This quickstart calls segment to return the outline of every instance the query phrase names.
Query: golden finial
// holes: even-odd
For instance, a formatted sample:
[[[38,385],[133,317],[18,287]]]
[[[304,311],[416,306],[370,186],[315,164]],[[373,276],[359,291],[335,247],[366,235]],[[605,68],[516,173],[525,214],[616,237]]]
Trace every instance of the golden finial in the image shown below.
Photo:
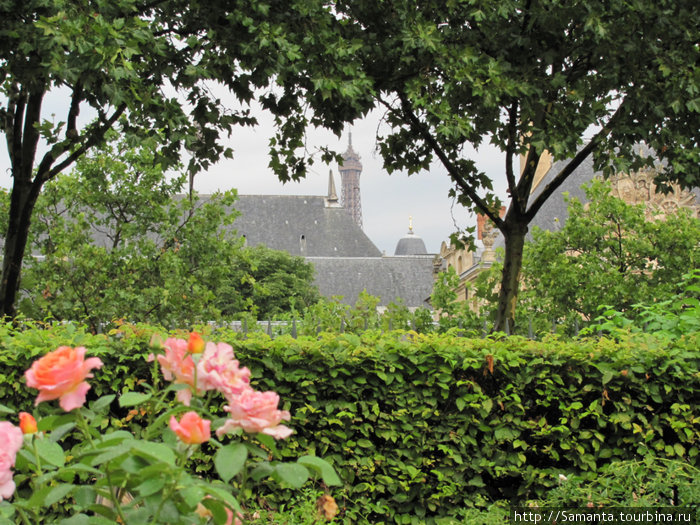
[[[409,234],[413,234],[413,220],[412,216],[409,216]]]

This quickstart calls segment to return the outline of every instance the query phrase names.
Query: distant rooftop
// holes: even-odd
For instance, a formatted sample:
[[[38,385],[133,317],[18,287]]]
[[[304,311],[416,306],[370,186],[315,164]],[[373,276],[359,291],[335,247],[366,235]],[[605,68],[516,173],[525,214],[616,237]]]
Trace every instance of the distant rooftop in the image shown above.
[[[306,259],[316,267],[316,283],[321,294],[327,297],[342,295],[346,304],[354,304],[363,290],[381,299],[380,305],[385,306],[401,297],[406,306],[411,307],[429,306],[427,302],[433,290],[433,255],[389,257],[344,257],[340,258],[324,257],[311,257]]]
[[[409,229],[407,234],[398,241],[394,254],[395,256],[418,255],[424,255],[428,253],[424,242],[421,237],[417,236],[413,230],[413,225],[412,218],[409,218]]]
[[[342,207],[326,205],[327,198],[322,196],[240,195],[233,207],[242,214],[234,221],[233,227],[241,236],[245,236],[247,244],[252,246],[262,244],[274,249],[286,251],[293,255],[309,257],[379,257],[381,252],[346,212]]]

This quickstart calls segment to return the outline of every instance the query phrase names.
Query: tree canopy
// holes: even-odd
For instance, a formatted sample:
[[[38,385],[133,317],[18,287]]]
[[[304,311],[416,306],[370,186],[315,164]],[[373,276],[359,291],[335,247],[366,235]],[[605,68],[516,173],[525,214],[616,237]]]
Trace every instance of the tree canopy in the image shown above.
[[[629,204],[611,194],[610,183],[594,179],[585,189],[587,202],[567,197],[567,220],[551,231],[533,228],[531,241],[525,245],[523,260],[523,290],[519,307],[523,318],[530,319],[536,328],[549,330],[553,322],[572,328],[575,323],[594,321],[601,313],[601,308],[613,310],[634,319],[638,317],[637,304],[660,304],[671,299],[679,292],[678,285],[687,273],[698,266],[700,258],[700,220],[688,209],[682,208],[651,220],[647,216],[648,211],[643,204]],[[493,313],[494,290],[502,270],[499,263],[477,278],[476,294],[482,300],[483,316]]]
[[[20,312],[29,317],[84,321],[95,331],[119,318],[171,326],[220,319],[220,312],[215,305],[217,289],[224,286],[242,245],[227,228],[236,217],[229,209],[235,199],[235,193],[219,194],[202,201],[194,194],[180,196],[188,177],[167,178],[161,165],[155,163],[156,153],[151,147],[130,148],[122,141],[112,141],[80,158],[72,172],[48,183],[37,204],[30,244],[33,256],[27,264],[24,273],[19,304]],[[107,137],[116,138],[112,130]]]
[[[635,304],[666,300],[678,292],[676,288],[683,275],[700,264],[700,220],[687,209],[680,209],[675,213],[666,215],[663,220],[646,220],[644,205],[630,205],[610,194],[610,186],[598,180],[586,187],[587,205],[576,199],[568,200],[568,218],[560,229],[553,231],[533,230],[533,241],[526,246],[524,257],[524,284],[527,306],[540,312],[550,319],[562,319],[575,316],[590,320],[599,315],[599,307],[605,305],[621,312],[629,312]]]
[[[315,97],[320,71],[305,75],[304,85],[297,85],[294,94],[284,87],[286,74],[298,71],[300,62],[329,34],[323,24],[332,22],[321,2],[296,0],[280,2],[216,0],[204,3],[179,0],[146,3],[139,0],[30,0],[23,2],[0,0],[0,128],[7,142],[13,182],[5,237],[2,275],[0,283],[0,315],[13,315],[33,209],[43,186],[105,140],[106,132],[116,128],[130,141],[158,143],[157,161],[166,169],[178,162],[185,148],[191,155],[189,171],[206,168],[221,156],[233,154],[220,140],[237,125],[253,125],[257,122],[246,105],[256,97],[278,118],[281,139],[272,144],[273,166],[283,178],[300,177],[309,159],[296,156],[307,123],[331,125],[337,131],[342,125],[342,118],[320,122],[316,119],[285,118],[293,109],[305,105],[297,96]],[[229,93],[226,101],[219,99],[217,86],[223,86]],[[47,109],[48,95],[60,100],[59,104]]]
[[[24,315],[40,319],[82,320],[95,331],[121,318],[170,326],[236,319],[241,312],[253,312],[261,316],[271,316],[306,307],[318,300],[318,292],[313,284],[313,267],[301,258],[263,247],[246,248],[235,232],[235,192],[215,194],[202,198],[192,192],[183,194],[188,176],[169,177],[155,160],[157,156],[152,146],[130,147],[112,131],[107,134],[109,142],[78,160],[72,172],[48,183],[37,204],[31,240],[33,257],[25,269],[19,306]]]
[[[359,76],[370,81],[373,97],[384,111],[388,130],[379,132],[378,145],[387,169],[416,173],[437,159],[454,183],[453,196],[468,209],[487,215],[505,237],[505,254],[496,329],[502,329],[507,318],[513,327],[523,245],[528,226],[542,205],[590,154],[597,168],[607,173],[661,164],[656,183],[661,187],[673,180],[686,187],[700,185],[700,67],[700,48],[697,42],[700,26],[696,3],[690,0],[636,0],[632,2],[583,1],[574,3],[522,0],[456,2],[452,0],[340,1],[332,2],[345,37],[355,51],[350,57],[338,57],[338,67],[355,66]],[[501,204],[493,189],[493,182],[464,151],[467,144],[477,148],[488,140],[504,153],[503,176],[511,203],[503,219],[498,214]],[[556,160],[569,160],[534,199],[531,194],[536,171],[545,150]],[[514,165],[521,155],[525,162],[520,174]],[[634,146],[642,141],[650,147],[642,150]]]

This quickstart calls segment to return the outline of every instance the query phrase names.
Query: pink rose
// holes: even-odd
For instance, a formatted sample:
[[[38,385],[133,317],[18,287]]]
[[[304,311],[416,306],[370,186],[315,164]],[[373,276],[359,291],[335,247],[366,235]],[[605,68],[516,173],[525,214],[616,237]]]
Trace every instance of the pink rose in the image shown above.
[[[194,361],[188,351],[188,342],[182,339],[172,338],[168,338],[164,344],[165,355],[158,355],[157,359],[160,364],[163,375],[166,380],[188,385],[194,387],[194,372],[195,366]],[[192,393],[190,389],[184,389],[177,392],[177,398],[188,407],[190,402]]]
[[[2,448],[0,448],[0,502],[4,499],[9,499],[13,494],[15,490],[15,485],[13,479],[12,467],[14,467],[16,455],[23,443],[23,434],[21,429],[8,422],[2,421],[0,424],[0,443],[2,443]]]
[[[73,348],[66,346],[62,346],[34,362],[29,370],[25,372],[27,385],[40,391],[35,401],[35,405],[43,401],[59,399],[59,405],[66,411],[81,407],[85,402],[86,393],[91,387],[85,380],[94,376],[89,372],[94,368],[99,368],[104,365],[99,358],[94,358],[85,359],[86,348],[82,347]]]
[[[184,414],[179,422],[172,415],[169,424],[170,428],[174,431],[181,441],[187,444],[200,444],[209,440],[211,436],[210,431],[211,421],[203,419],[193,410]]]
[[[277,439],[282,439],[290,436],[293,432],[290,428],[279,424],[281,420],[291,420],[290,412],[278,410],[279,396],[273,391],[259,392],[249,388],[245,390],[239,395],[229,399],[230,404],[223,408],[229,412],[230,418],[216,431],[217,437],[240,427],[247,433],[262,433],[270,435]]]
[[[249,387],[250,371],[247,367],[239,368],[239,362],[234,357],[233,347],[225,343],[216,343],[208,342],[206,346],[202,357],[197,366],[197,388],[203,390],[217,390],[224,394],[229,400],[231,396],[239,394]]]

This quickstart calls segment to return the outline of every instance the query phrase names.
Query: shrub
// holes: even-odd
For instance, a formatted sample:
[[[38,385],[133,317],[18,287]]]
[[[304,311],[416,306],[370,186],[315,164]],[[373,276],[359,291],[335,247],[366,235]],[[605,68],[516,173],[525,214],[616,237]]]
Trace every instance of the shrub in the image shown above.
[[[293,416],[294,439],[277,447],[282,458],[313,454],[330,459],[346,486],[335,494],[341,514],[348,523],[439,523],[438,519],[499,500],[524,501],[541,497],[559,485],[559,475],[579,477],[587,482],[605,473],[605,466],[617,461],[678,460],[697,468],[700,449],[700,421],[697,417],[700,394],[700,336],[693,334],[671,341],[651,337],[563,341],[553,337],[539,343],[518,337],[467,340],[450,333],[421,335],[411,332],[326,335],[296,339],[282,337],[272,340],[260,333],[243,340],[236,332],[220,330],[214,338],[232,343],[239,359],[250,367],[256,390],[276,390]],[[38,353],[34,345],[72,344],[75,339],[93,338],[98,358],[116,363],[97,372],[93,382],[95,393],[114,384],[137,390],[140,379],[151,375],[141,364],[153,328],[124,326],[111,337],[88,336],[79,328],[55,327],[18,331],[5,327],[0,354],[5,379],[20,388],[8,391],[7,382],[0,384],[2,398],[19,408],[27,406],[20,376],[24,351]],[[269,504],[285,500],[290,494],[257,492]],[[205,462],[198,467],[203,476],[213,467]],[[116,371],[107,377],[102,371],[110,367]]]

